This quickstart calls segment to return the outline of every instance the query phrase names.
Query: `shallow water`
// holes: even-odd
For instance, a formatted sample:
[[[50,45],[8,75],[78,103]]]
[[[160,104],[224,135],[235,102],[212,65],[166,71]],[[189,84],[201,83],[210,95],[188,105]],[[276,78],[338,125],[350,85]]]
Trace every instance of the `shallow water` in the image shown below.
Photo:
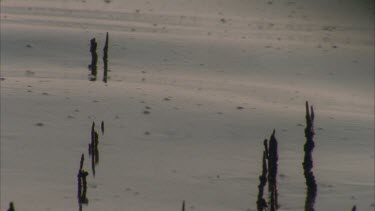
[[[62,5],[60,1],[13,2],[4,0],[2,4],[1,40],[1,210],[7,210],[9,201],[14,201],[17,210],[77,210],[77,173],[81,154],[85,153],[84,169],[89,172],[87,196],[89,201],[82,210],[179,210],[184,199],[188,210],[256,210],[256,203],[264,138],[268,138],[274,128],[279,142],[278,187],[280,210],[302,210],[305,202],[305,183],[302,170],[305,118],[304,104],[307,99],[314,106],[316,115],[315,126],[314,172],[318,186],[315,210],[349,210],[355,204],[359,210],[374,210],[374,96],[373,26],[364,21],[356,28],[351,23],[367,19],[365,14],[357,15],[349,22],[340,21],[340,11],[327,22],[322,23],[318,15],[300,6],[307,2],[294,5],[254,3],[253,13],[246,15],[238,4],[212,4],[217,1],[205,1],[208,13],[198,13],[200,7],[186,1],[182,7],[163,1],[148,3],[139,1],[126,7],[118,2],[92,4],[70,1]],[[105,134],[99,134],[100,159],[93,177],[88,150],[92,121],[99,125],[101,121],[105,121]],[[98,80],[94,82],[88,80],[90,57],[89,40],[95,36],[98,42]],[[102,50],[107,30],[109,34],[109,62],[108,83],[102,83]],[[279,8],[275,14],[259,11],[272,11],[271,7]],[[93,11],[99,8],[103,10],[96,18]],[[243,16],[233,15],[236,10]],[[300,19],[303,14],[311,18]],[[174,13],[165,8],[175,8]]]

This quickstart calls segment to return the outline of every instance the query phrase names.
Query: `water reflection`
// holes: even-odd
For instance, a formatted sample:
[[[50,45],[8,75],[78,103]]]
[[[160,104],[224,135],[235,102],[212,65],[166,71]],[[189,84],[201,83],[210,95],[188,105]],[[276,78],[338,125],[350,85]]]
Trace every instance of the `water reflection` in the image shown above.
[[[278,203],[277,182],[277,175],[278,163],[277,165],[278,159],[278,145],[277,141],[275,137],[275,130],[273,130],[273,132],[271,136],[269,141],[268,156],[268,178],[269,186],[268,184],[270,197],[269,198],[270,210],[273,211],[277,209],[278,207]]]
[[[306,102],[306,125],[305,132],[306,142],[304,146],[305,155],[304,156],[303,166],[305,179],[306,180],[307,190],[305,204],[305,211],[315,211],[314,206],[317,193],[317,186],[316,182],[315,177],[312,170],[313,166],[313,164],[312,153],[315,146],[315,144],[313,138],[315,134],[314,129],[314,112],[313,107],[309,108],[308,102]]]
[[[97,52],[97,43],[95,38],[92,38],[90,41],[90,48],[91,58],[91,62],[88,66],[88,68],[90,72],[89,77],[88,76],[89,81],[96,81],[97,79],[97,62],[98,56],[96,50]],[[109,38],[109,34],[107,31],[106,35],[105,44],[103,50],[103,82],[106,83],[108,82],[108,71],[109,73],[108,64],[108,58]]]
[[[259,178],[260,183],[258,187],[257,210],[259,211],[263,211],[267,209],[274,211],[279,208],[278,201],[277,185],[278,151],[278,145],[277,141],[275,137],[275,131],[274,129],[269,141],[266,138],[263,143],[265,148],[263,152],[262,163],[262,172]],[[268,182],[269,197],[268,204],[263,197],[264,192],[264,188]]]
[[[107,83],[108,73],[108,48],[109,36],[107,31],[106,36],[105,45],[103,49],[103,61],[104,67],[103,78],[103,82],[106,83]]]
[[[91,142],[89,145],[89,154],[91,157],[91,167],[94,178],[95,176],[95,168],[96,166],[99,162],[99,149],[98,151],[99,138],[98,134],[95,129],[95,122],[92,123],[91,134]]]
[[[14,204],[13,202],[10,202],[9,207],[7,211],[15,211]]]
[[[83,153],[81,156],[80,166],[77,177],[78,181],[78,192],[77,196],[79,205],[79,210],[82,210],[82,204],[88,204],[89,201],[86,195],[87,193],[87,181],[86,179],[88,175],[88,172],[84,170],[83,171],[84,155]]]
[[[264,144],[265,150],[263,151],[262,164],[262,172],[260,176],[259,177],[260,183],[258,186],[258,192],[257,205],[257,209],[258,211],[262,211],[266,209],[268,207],[267,204],[266,200],[263,198],[264,190],[265,185],[266,187],[267,179],[267,163],[266,161],[268,153],[268,148],[267,144],[268,140],[266,139],[264,140]]]
[[[97,53],[96,51],[97,47],[97,43],[95,38],[94,38],[90,40],[90,45],[91,61],[91,65],[90,63],[88,67],[91,72],[91,74],[89,76],[89,80],[92,81],[96,81],[97,73]]]
[[[103,136],[104,134],[104,129],[105,131],[104,125],[104,121],[102,121],[101,124],[101,130]]]

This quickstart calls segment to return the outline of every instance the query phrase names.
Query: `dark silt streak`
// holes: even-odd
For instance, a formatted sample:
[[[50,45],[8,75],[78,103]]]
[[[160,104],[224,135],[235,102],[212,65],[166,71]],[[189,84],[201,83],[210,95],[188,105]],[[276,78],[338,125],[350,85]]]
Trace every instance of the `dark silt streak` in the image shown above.
[[[306,142],[304,146],[304,153],[305,151],[304,157],[303,166],[307,189],[305,204],[305,211],[315,211],[314,206],[317,193],[317,186],[316,182],[315,177],[312,170],[313,166],[313,164],[312,153],[315,146],[315,144],[313,138],[315,134],[314,129],[314,117],[315,119],[314,111],[313,107],[309,108],[309,104],[306,100],[306,125],[305,132]]]

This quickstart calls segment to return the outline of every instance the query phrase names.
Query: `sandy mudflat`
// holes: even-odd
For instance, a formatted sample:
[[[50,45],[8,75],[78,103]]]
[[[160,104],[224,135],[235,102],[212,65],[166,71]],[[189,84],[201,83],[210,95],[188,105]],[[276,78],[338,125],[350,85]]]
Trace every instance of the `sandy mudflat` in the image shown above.
[[[186,210],[201,211],[255,211],[263,149],[262,141],[275,129],[279,147],[278,187],[280,210],[304,210],[306,190],[302,167],[305,120],[305,100],[314,106],[316,116],[315,125],[314,173],[318,184],[318,192],[315,206],[316,210],[350,210],[354,204],[360,210],[374,210],[374,1],[252,1],[190,0],[122,1],[26,0],[1,0],[1,210],[7,210],[10,201],[14,201],[16,210],[78,210],[77,191],[77,174],[81,153],[85,154],[84,168],[89,172],[87,196],[89,202],[82,210],[97,210],[164,211],[181,210],[181,201],[186,200]],[[91,124],[94,120],[98,131],[101,120],[105,122],[105,134],[99,133],[99,145],[100,159],[93,177],[88,150]],[[89,41],[95,37],[98,42],[98,81],[88,81],[88,67],[90,62]],[[109,32],[109,78],[107,84],[102,81],[103,67],[102,56],[106,31]]]

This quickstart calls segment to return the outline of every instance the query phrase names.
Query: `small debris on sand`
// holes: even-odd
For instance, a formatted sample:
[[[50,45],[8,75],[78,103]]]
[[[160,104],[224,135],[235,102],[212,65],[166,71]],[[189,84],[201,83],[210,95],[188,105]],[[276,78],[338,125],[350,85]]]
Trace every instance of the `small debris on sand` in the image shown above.
[[[280,173],[279,178],[283,179],[287,177],[286,176],[285,174],[281,174]]]
[[[142,114],[146,114],[146,115],[150,114],[150,111],[146,110],[142,112],[144,113]]]
[[[34,72],[30,70],[26,70],[25,73],[26,76],[31,76],[35,75],[35,72]]]

